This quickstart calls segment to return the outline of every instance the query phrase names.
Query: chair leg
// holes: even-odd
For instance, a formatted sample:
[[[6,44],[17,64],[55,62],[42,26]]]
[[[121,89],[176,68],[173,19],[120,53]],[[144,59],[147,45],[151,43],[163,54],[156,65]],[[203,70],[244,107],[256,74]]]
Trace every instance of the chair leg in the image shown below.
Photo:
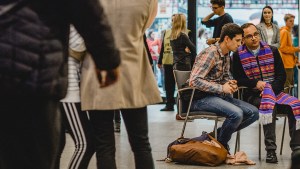
[[[286,118],[287,118],[285,115],[284,120],[283,130],[282,137],[281,146],[280,151],[280,155],[282,155],[283,146],[285,133],[286,122]]]
[[[185,121],[184,119],[184,124],[182,130],[182,132],[180,138],[184,138],[184,134],[186,126],[186,124],[189,118],[189,116],[191,105],[195,91],[195,89],[193,89],[191,98],[190,99],[187,111]]]
[[[261,125],[259,122],[259,160],[261,160]]]
[[[236,152],[240,150],[240,131],[237,131],[236,139],[235,148],[234,154],[236,154]]]
[[[215,120],[214,130],[215,134],[215,138],[217,139],[217,133],[218,135],[217,131],[217,127],[218,119],[217,117]]]

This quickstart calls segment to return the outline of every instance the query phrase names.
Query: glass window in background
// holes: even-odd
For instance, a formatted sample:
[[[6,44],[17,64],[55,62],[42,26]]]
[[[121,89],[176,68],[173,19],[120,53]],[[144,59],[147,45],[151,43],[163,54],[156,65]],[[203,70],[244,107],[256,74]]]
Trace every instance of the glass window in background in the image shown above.
[[[274,14],[274,23],[277,23],[279,27],[285,26],[284,19],[284,15],[288,13],[292,14],[296,16],[295,25],[298,25],[298,0],[240,0],[226,0],[225,12],[231,15],[235,23],[241,25],[248,22],[254,23],[255,25],[259,23],[261,16],[262,8],[267,5],[272,6]],[[202,17],[203,18],[212,12],[210,0],[197,0],[197,27],[198,35],[204,30],[205,34],[204,32],[201,36],[197,38],[197,54],[206,46],[205,43],[206,42],[205,38],[209,38],[212,37],[213,28],[207,28],[201,24]],[[217,15],[213,17],[218,17]]]
[[[162,47],[157,45],[159,41],[160,45],[161,45],[162,39],[162,32],[167,29],[171,29],[171,16],[174,14],[179,13],[183,13],[187,15],[187,0],[159,0],[158,3],[158,12],[156,18],[154,22],[149,29],[146,30],[147,40],[150,51],[152,53],[153,65],[153,69],[155,77],[157,81],[157,83],[161,92],[162,97],[165,97],[164,78],[164,72],[162,68],[157,68],[158,56],[161,48]],[[153,34],[150,38],[150,33]]]

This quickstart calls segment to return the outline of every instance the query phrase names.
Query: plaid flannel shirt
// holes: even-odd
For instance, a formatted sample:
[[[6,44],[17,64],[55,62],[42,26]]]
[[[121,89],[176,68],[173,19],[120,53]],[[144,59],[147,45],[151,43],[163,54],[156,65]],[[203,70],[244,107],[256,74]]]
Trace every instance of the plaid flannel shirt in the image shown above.
[[[220,47],[218,43],[214,44],[216,45],[212,45],[202,51],[196,58],[195,63],[192,70],[189,81],[189,86],[194,87],[196,87],[202,91],[212,93],[222,94],[223,92],[222,85],[233,78],[230,72],[230,57],[227,53],[227,55],[222,55],[222,52]]]

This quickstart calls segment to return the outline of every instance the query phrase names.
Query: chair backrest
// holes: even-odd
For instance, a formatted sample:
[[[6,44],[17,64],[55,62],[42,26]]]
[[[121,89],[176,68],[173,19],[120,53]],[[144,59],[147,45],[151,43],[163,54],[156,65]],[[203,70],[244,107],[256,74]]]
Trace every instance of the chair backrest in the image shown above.
[[[185,71],[173,70],[175,81],[178,89],[184,88],[182,86],[184,85],[189,78],[191,73],[191,71]]]
[[[190,90],[190,91],[194,91],[198,90],[195,88],[187,87],[183,86],[187,81],[190,77],[191,71],[185,71],[173,70],[173,72],[175,80],[178,90],[177,104],[178,112],[179,116],[184,117],[186,117],[186,119],[185,119],[181,135],[180,139],[181,138],[183,138],[186,124],[188,119],[211,119],[215,120],[215,133],[217,133],[216,128],[217,130],[217,122],[220,117],[215,114],[216,113],[205,111],[191,111],[190,113],[190,109],[192,101],[193,100],[190,99],[194,97],[193,92],[191,94],[189,97],[191,98],[186,101],[182,98],[180,90],[183,92],[184,91]]]

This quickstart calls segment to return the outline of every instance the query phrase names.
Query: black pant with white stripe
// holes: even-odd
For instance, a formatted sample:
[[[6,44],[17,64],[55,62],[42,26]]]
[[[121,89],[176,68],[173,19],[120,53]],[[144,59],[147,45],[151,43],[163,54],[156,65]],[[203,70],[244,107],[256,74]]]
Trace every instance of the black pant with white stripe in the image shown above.
[[[69,161],[68,169],[84,169],[88,168],[89,162],[95,151],[93,144],[93,140],[92,129],[89,119],[88,111],[81,111],[81,103],[74,103],[62,102],[60,106],[63,116],[65,116],[66,122],[64,126],[70,129],[70,134],[75,144],[75,150],[72,157],[70,163]],[[62,149],[63,149],[65,141],[63,139],[62,144]]]

